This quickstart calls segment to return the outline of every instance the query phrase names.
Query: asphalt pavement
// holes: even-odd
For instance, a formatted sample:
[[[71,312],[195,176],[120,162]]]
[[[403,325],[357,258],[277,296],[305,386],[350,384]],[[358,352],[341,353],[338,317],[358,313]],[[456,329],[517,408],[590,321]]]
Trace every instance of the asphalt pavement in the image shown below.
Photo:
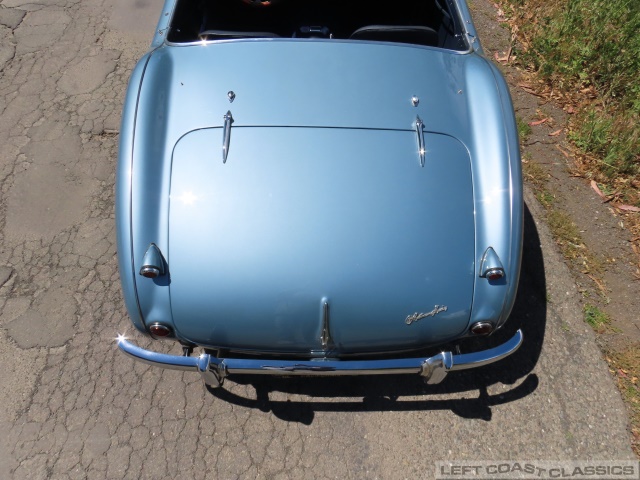
[[[0,0],[0,366],[0,478],[297,478],[431,478],[438,460],[632,460],[625,408],[576,301],[578,292],[547,231],[535,199],[527,193],[524,266],[518,298],[509,329],[523,328],[526,342],[518,353],[493,367],[451,374],[441,386],[425,386],[419,378],[402,376],[346,379],[228,379],[223,390],[207,390],[196,375],[151,368],[124,357],[115,347],[116,333],[130,333],[141,345],[151,344],[133,331],[123,306],[117,270],[113,205],[119,119],[128,75],[148,46],[162,3],[142,0]]]

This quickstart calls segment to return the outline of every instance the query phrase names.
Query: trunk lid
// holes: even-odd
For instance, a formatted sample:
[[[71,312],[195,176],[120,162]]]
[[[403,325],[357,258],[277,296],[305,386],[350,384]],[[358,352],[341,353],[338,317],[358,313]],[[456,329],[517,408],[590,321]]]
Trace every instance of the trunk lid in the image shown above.
[[[398,351],[446,341],[467,329],[472,300],[474,273],[474,220],[470,163],[467,150],[455,137],[425,132],[426,162],[421,168],[415,132],[408,130],[383,130],[350,128],[248,127],[233,125],[226,164],[221,159],[223,128],[208,128],[189,132],[176,143],[172,158],[168,255],[172,316],[180,335],[197,343],[237,350],[302,353],[320,350],[323,327],[328,325],[332,348],[339,353]],[[407,322],[408,315],[425,314],[421,319]]]

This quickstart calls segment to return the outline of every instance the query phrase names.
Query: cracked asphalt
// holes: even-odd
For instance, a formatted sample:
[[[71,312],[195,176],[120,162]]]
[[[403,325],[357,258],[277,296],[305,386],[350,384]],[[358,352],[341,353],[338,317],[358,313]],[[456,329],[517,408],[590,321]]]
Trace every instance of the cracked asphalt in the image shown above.
[[[150,368],[122,356],[115,348],[116,332],[132,332],[122,301],[116,262],[113,198],[120,110],[129,73],[148,45],[162,4],[148,0],[0,0],[0,366],[0,479],[151,478],[432,478],[436,461],[461,459],[578,460],[632,460],[625,409],[577,304],[577,289],[558,255],[531,194],[527,194],[525,253],[519,297],[508,329],[523,328],[526,342],[518,353],[494,367],[451,374],[443,384],[430,388],[414,377],[335,379],[228,379],[223,390],[207,390],[196,375]],[[478,0],[473,8],[491,8],[486,0]],[[146,346],[152,343],[135,333],[134,340]],[[158,344],[153,347],[169,351],[171,345]]]

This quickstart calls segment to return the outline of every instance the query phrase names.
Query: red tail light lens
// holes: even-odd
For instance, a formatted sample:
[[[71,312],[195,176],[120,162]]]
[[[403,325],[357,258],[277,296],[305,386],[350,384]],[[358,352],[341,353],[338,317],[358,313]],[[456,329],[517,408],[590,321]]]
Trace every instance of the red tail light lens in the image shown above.
[[[145,266],[141,268],[140,273],[143,277],[150,278],[156,278],[160,275],[160,271],[158,268]]]
[[[167,337],[171,335],[172,333],[172,329],[168,327],[158,323],[155,323],[149,327],[149,330],[151,334],[157,337]]]
[[[472,334],[477,335],[488,335],[493,331],[494,327],[492,323],[488,322],[477,322],[471,326],[470,330]]]
[[[491,281],[499,280],[500,279],[504,277],[504,270],[500,269],[490,269],[486,274],[486,278]]]

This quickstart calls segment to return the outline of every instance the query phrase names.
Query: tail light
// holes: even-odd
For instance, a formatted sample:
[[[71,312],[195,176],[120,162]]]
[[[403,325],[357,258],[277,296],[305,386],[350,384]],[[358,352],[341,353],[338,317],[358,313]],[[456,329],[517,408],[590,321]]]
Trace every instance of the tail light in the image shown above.
[[[153,323],[149,328],[149,332],[155,337],[161,338],[165,338],[171,336],[173,332],[171,328],[166,326],[159,323]]]
[[[151,243],[148,248],[143,258],[143,264],[140,270],[140,275],[146,278],[156,278],[165,274],[164,260],[159,248],[153,243]]]
[[[471,326],[470,330],[472,334],[479,336],[483,335],[487,335],[493,332],[494,328],[493,324],[489,322],[476,322]]]
[[[504,277],[504,271],[503,269],[495,268],[496,269],[492,269],[488,270],[485,274],[485,277],[489,280],[493,281],[498,280]]]
[[[489,247],[485,252],[482,259],[480,269],[480,277],[486,278],[490,281],[495,281],[505,277],[505,271],[502,263],[499,257],[492,247]]]

